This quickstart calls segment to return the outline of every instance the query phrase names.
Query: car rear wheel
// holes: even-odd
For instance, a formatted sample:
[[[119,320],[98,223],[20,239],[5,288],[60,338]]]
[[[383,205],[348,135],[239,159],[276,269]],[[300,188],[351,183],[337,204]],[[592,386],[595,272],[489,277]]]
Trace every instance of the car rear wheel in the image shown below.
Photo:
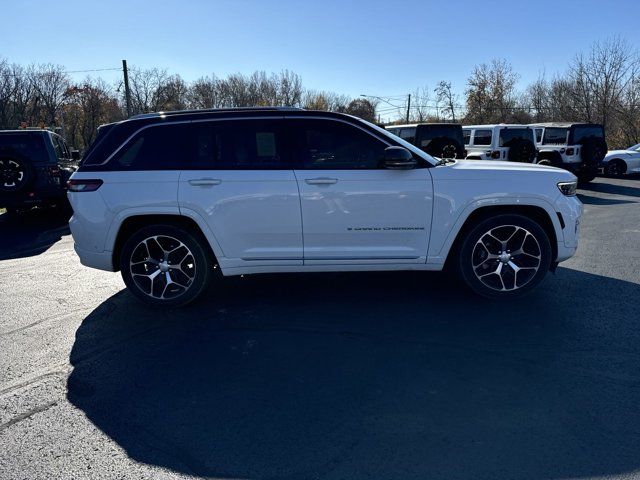
[[[605,168],[605,173],[610,176],[618,177],[624,175],[626,172],[626,164],[622,160],[618,159],[610,160]]]
[[[552,253],[548,236],[539,224],[525,216],[512,214],[498,216],[481,221],[471,230],[464,240],[459,252],[458,265],[459,274],[464,283],[477,293],[490,299],[511,298],[521,296],[531,291],[544,277],[550,266]]]
[[[134,295],[146,303],[153,305],[175,307],[184,305],[196,299],[207,287],[212,276],[213,263],[210,255],[202,240],[186,229],[171,225],[153,225],[142,229],[133,234],[124,244],[120,260],[121,274],[126,285]]]

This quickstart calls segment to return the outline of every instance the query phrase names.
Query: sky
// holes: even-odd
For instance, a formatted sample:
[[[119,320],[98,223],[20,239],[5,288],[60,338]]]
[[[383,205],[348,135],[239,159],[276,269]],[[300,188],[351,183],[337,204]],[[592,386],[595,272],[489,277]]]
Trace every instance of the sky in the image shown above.
[[[576,53],[588,50],[593,42],[619,35],[635,47],[640,47],[640,0],[596,1],[547,0],[477,1],[324,0],[320,1],[168,0],[143,1],[131,0],[58,0],[54,1],[0,0],[2,23],[0,30],[0,57],[16,63],[57,63],[72,71],[121,67],[121,59],[127,59],[129,65],[145,68],[162,67],[189,80],[212,74],[222,77],[235,72],[249,74],[256,70],[275,72],[288,69],[300,75],[306,88],[333,91],[353,96],[363,94],[387,97],[404,95],[424,86],[432,90],[440,79],[451,81],[455,90],[462,94],[474,65],[502,57],[510,62],[519,75],[522,88],[542,74],[549,78],[566,70],[568,63]],[[119,71],[71,74],[78,81],[89,73],[113,82],[122,76]]]

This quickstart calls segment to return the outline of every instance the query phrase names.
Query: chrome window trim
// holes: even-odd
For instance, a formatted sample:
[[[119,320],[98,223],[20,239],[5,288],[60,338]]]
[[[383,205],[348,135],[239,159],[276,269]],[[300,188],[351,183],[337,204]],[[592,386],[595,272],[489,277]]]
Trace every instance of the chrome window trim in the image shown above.
[[[141,132],[147,129],[160,126],[197,123],[229,121],[256,120],[274,119],[281,120],[321,120],[337,122],[352,126],[362,131],[366,134],[380,141],[388,147],[393,145],[389,140],[371,132],[354,122],[341,119],[318,115],[310,116],[304,116],[278,115],[276,116],[262,116],[240,117],[230,117],[214,118],[191,120],[177,120],[173,121],[152,123],[141,127],[124,140],[112,154],[107,157],[107,159],[100,163],[90,164],[87,166],[99,166],[104,165],[111,161],[123,148],[128,143]]]

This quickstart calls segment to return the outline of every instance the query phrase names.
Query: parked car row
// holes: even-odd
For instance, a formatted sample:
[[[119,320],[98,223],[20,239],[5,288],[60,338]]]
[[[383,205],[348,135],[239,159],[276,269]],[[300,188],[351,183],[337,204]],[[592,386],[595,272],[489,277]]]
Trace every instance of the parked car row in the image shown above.
[[[385,127],[391,132],[412,143],[431,155],[441,158],[462,158],[478,160],[496,160],[526,163],[537,163],[566,169],[575,174],[581,182],[588,182],[594,179],[607,153],[607,146],[602,125],[582,123],[544,123],[528,125],[510,124],[476,125],[444,124],[428,124],[397,125]],[[619,155],[610,170],[614,172],[627,171],[626,159],[630,159],[632,155]]]

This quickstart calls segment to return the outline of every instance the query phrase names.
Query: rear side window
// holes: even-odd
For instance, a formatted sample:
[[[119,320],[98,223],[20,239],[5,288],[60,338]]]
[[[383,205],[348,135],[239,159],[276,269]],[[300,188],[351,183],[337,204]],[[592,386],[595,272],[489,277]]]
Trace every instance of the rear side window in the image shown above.
[[[470,141],[471,134],[471,130],[465,129],[463,129],[463,141],[464,145],[469,145]]]
[[[175,125],[168,125],[152,126],[144,129],[132,138],[114,157],[110,162],[112,168],[128,170],[162,170],[179,169],[189,162],[190,156],[188,149],[188,124],[177,124]]]
[[[533,141],[533,133],[531,129],[527,128],[504,128],[500,130],[499,143],[499,147],[508,147],[512,141],[521,139],[526,140]]]
[[[487,146],[491,145],[492,139],[492,130],[486,129],[486,130],[483,129],[479,130],[475,130],[475,132],[473,144],[481,146]]]
[[[238,120],[238,121],[191,123],[194,168],[215,169],[250,169],[255,170],[292,168],[285,163],[280,129],[281,121],[275,120]]]
[[[399,136],[406,141],[415,145],[416,143],[416,127],[412,127],[410,128],[404,128],[400,131],[400,135]]]
[[[384,151],[387,145],[380,140],[354,126],[334,121],[326,121],[307,120],[294,123],[299,127],[295,130],[294,139],[296,160],[302,169],[373,169],[379,168],[384,156]]]
[[[543,138],[543,144],[548,145],[563,145],[567,143],[567,139],[568,129],[566,128],[548,127],[544,129]]]
[[[604,138],[604,132],[602,127],[597,125],[592,126],[577,126],[573,128],[572,137],[572,144],[580,144],[584,142],[587,138]]]
[[[42,134],[24,133],[11,133],[9,134],[0,134],[0,157],[16,157],[22,160],[30,162],[46,162],[48,157],[45,143]]]

